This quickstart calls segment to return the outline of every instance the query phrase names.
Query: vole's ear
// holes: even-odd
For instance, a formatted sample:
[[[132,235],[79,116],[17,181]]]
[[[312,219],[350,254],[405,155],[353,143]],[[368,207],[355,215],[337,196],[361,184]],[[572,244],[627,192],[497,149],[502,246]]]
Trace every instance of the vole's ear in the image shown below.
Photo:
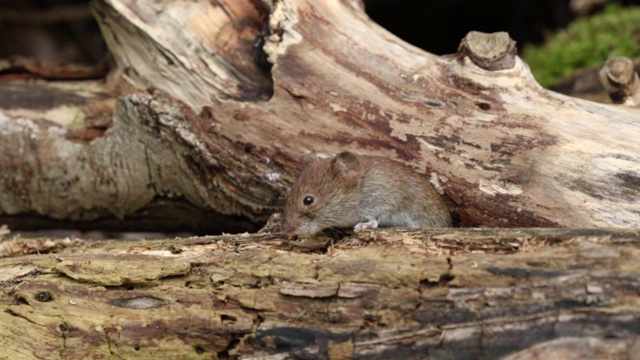
[[[318,160],[318,156],[315,151],[312,150],[307,156],[302,164],[306,166],[308,164],[314,161]]]
[[[360,167],[360,163],[356,155],[352,153],[348,152],[342,152],[335,156],[332,162],[332,167],[334,171],[337,175],[345,176],[346,177],[355,176],[359,173]]]

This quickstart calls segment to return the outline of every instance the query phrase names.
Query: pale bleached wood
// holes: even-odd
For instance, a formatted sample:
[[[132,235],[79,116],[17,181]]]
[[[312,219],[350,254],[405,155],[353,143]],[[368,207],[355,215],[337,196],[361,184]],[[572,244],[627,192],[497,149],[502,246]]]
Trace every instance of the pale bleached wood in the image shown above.
[[[408,45],[370,21],[357,1],[321,0],[178,2],[96,0],[94,10],[117,64],[106,82],[24,83],[1,84],[6,96],[0,98],[0,210],[4,216],[41,216],[63,220],[96,221],[108,216],[125,219],[171,200],[165,217],[170,227],[181,205],[215,213],[216,228],[230,227],[235,214],[259,222],[277,209],[307,151],[334,152],[345,149],[398,159],[428,176],[446,195],[461,223],[507,226],[638,226],[638,111],[572,99],[540,89],[521,60],[513,56],[513,67],[489,71],[460,54],[439,58]],[[507,355],[518,358],[561,351],[592,357],[630,357],[638,344],[638,232],[632,229],[485,229],[382,230],[360,233],[337,242],[322,237],[294,242],[277,233],[131,242],[17,240],[2,247],[6,255],[35,252],[43,254],[0,258],[0,349],[7,358],[268,358],[494,358]],[[270,72],[253,60],[262,57],[253,40],[264,33],[264,52],[273,66]]]
[[[36,116],[25,106],[1,110],[0,211],[5,215],[29,214],[59,219],[87,220],[141,216],[160,199],[173,199],[211,214],[207,221],[223,229],[225,222],[239,221],[233,229],[248,229],[236,216],[259,222],[278,209],[305,153],[312,150],[329,153],[347,149],[358,153],[383,156],[404,162],[429,178],[447,198],[461,225],[501,226],[634,227],[640,222],[639,110],[587,102],[544,90],[535,82],[527,66],[516,56],[511,69],[483,70],[464,56],[437,57],[408,45],[371,21],[357,2],[336,0],[306,1],[252,2],[169,2],[102,0],[94,3],[94,11],[117,65],[106,83],[54,84],[57,104]],[[69,127],[82,125],[83,111],[107,90],[119,100],[111,106],[112,126],[81,143],[69,140]],[[255,63],[261,52],[254,38],[264,33],[264,52],[272,66],[271,72]],[[28,85],[11,85],[23,93],[31,91]],[[150,89],[152,93],[132,92],[131,88]]]

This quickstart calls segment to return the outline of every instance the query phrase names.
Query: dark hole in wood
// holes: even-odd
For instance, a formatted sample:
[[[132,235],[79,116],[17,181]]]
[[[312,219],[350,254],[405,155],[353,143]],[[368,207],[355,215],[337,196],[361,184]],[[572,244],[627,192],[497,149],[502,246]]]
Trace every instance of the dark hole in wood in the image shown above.
[[[29,303],[26,299],[22,297],[18,297],[16,300],[17,304],[20,305],[28,305]]]
[[[221,321],[224,322],[233,322],[237,321],[237,319],[236,317],[224,314],[223,313],[220,317]]]
[[[449,282],[453,280],[455,277],[454,275],[448,274],[442,274],[439,279],[438,283],[440,284],[438,285],[444,285]]]
[[[430,288],[447,285],[446,284],[451,281],[456,277],[452,275],[447,273],[448,274],[441,274],[438,280],[439,281],[431,281],[428,279],[424,279],[420,280],[420,284],[425,287]]]
[[[53,300],[53,298],[52,294],[46,291],[41,291],[36,294],[35,299],[40,302],[49,302]]]
[[[229,351],[233,349],[240,343],[240,339],[232,339],[224,350],[217,353],[218,359],[228,359],[230,358],[229,354]]]
[[[479,108],[483,110],[487,110],[491,109],[491,105],[487,103],[483,102],[479,102],[475,104],[479,107]]]

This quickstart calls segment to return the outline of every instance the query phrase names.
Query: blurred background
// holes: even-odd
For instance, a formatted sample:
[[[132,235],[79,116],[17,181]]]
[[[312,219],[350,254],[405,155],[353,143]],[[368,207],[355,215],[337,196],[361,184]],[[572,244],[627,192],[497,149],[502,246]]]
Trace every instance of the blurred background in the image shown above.
[[[607,96],[598,97],[595,90],[586,91],[587,85],[576,88],[575,79],[570,78],[576,71],[600,66],[609,58],[615,56],[640,57],[640,0],[458,0],[365,0],[366,11],[372,19],[399,37],[412,44],[434,54],[446,54],[455,52],[461,39],[471,30],[486,32],[506,31],[517,43],[520,55],[531,67],[537,80],[547,88],[596,101],[609,102]],[[104,76],[108,63],[108,53],[90,9],[90,1],[76,0],[0,0],[0,60],[25,58],[49,65],[74,64],[97,67],[94,76]],[[16,66],[9,67],[0,65],[0,75],[5,77],[16,71]]]
[[[538,82],[545,87],[565,94],[605,103],[611,102],[598,80],[597,72],[607,59],[617,56],[623,56],[635,59],[640,58],[640,0],[520,0],[516,1],[498,0],[449,0],[445,1],[429,0],[366,0],[367,13],[382,26],[411,44],[436,54],[455,53],[460,40],[471,30],[486,32],[506,31],[517,43],[519,54],[531,68]],[[635,60],[636,69],[640,71],[640,62]]]

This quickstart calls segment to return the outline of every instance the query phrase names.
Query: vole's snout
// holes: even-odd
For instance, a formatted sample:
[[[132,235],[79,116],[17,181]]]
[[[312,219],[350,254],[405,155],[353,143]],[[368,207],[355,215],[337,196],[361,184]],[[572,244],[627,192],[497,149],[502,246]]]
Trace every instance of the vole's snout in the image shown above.
[[[299,226],[296,221],[291,221],[287,219],[284,219],[281,225],[283,231],[288,235],[292,235],[296,231]]]

